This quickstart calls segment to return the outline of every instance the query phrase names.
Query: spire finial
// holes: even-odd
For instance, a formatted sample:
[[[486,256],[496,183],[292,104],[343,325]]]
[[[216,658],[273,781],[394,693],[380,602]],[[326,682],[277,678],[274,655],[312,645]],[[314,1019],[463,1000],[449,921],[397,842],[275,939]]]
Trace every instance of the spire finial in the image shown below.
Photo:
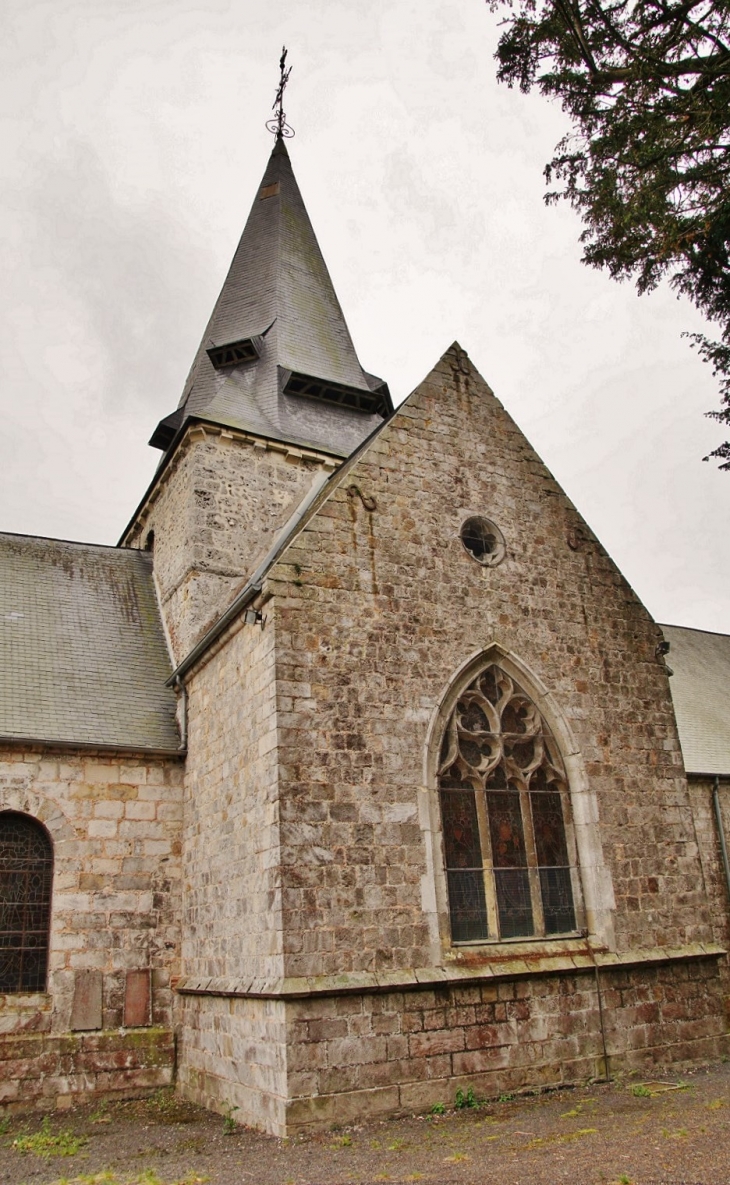
[[[266,124],[267,129],[279,139],[283,138],[290,138],[294,136],[294,131],[286,122],[285,113],[283,109],[283,99],[284,91],[291,73],[291,67],[286,69],[287,48],[283,46],[280,61],[280,78],[275,100],[272,109],[275,113],[275,118],[269,120]]]

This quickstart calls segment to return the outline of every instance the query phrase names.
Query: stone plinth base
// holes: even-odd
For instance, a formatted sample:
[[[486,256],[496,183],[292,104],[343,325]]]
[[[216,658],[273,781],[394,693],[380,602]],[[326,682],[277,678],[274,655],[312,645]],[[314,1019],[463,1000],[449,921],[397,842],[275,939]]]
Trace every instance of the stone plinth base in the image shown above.
[[[0,1036],[0,1106],[9,1111],[62,1109],[90,1099],[133,1097],[172,1083],[174,1068],[174,1041],[171,1029],[147,1028],[135,1030],[119,1030],[59,1034],[39,1033]]]
[[[654,1073],[658,1067],[679,1066],[720,1058],[729,1048],[717,956],[697,949],[664,962],[644,957],[633,965],[605,964],[597,972],[587,968],[506,978],[448,982],[381,991],[298,991],[278,999],[212,994],[201,985],[182,998],[185,1023],[179,1082],[184,1095],[217,1110],[237,1106],[236,1119],[281,1136],[303,1130],[428,1109],[436,1103],[452,1104],[458,1088],[486,1098],[524,1089],[580,1083],[608,1072]]]

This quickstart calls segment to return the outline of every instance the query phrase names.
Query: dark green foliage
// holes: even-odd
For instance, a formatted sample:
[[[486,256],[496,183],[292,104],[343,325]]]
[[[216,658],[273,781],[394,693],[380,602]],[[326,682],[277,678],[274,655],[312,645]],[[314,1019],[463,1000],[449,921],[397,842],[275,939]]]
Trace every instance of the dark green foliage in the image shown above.
[[[457,1089],[455,1097],[455,1108],[459,1110],[467,1108],[476,1108],[479,1104],[472,1087],[470,1086],[465,1093],[461,1088]]]
[[[692,333],[692,341],[720,381],[721,408],[707,414],[730,426],[730,0],[488,0],[493,10],[507,13],[497,52],[498,78],[527,92],[535,85],[545,95],[558,98],[574,124],[544,171],[549,184],[557,186],[546,199],[566,198],[583,217],[584,262],[607,269],[614,278],[635,277],[640,293],[653,289],[664,276],[707,317],[719,325],[720,341]],[[730,441],[711,453],[730,470]]]

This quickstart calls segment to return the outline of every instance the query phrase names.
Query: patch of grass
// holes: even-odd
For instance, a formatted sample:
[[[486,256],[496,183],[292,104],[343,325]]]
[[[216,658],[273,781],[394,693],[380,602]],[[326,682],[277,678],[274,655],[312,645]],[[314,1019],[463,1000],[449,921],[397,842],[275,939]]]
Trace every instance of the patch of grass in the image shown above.
[[[89,1115],[89,1122],[93,1124],[106,1124],[112,1122],[112,1117],[108,1113],[108,1105],[106,1101],[102,1101],[98,1107]]]
[[[725,1099],[719,1098],[714,1100],[707,1104],[708,1109],[715,1110],[719,1109],[725,1105]]]
[[[191,1137],[179,1141],[176,1146],[177,1150],[182,1151],[191,1151],[199,1153],[205,1149],[206,1141],[204,1137]]]
[[[632,1087],[631,1092],[634,1097],[645,1097],[649,1098],[653,1096],[651,1090],[642,1084],[637,1084]]]
[[[446,1110],[446,1105],[442,1102],[436,1102],[430,1109],[430,1114],[435,1115],[443,1115]]]
[[[572,1143],[589,1135],[598,1133],[598,1129],[594,1128],[587,1128],[567,1133],[544,1137],[539,1137],[532,1140],[524,1146],[526,1150],[530,1150],[548,1145]]]
[[[88,1137],[77,1135],[69,1129],[64,1129],[54,1134],[51,1130],[50,1118],[46,1115],[42,1122],[40,1131],[32,1135],[22,1135],[13,1140],[12,1147],[22,1154],[32,1153],[46,1159],[53,1156],[68,1157],[76,1155],[82,1147],[88,1143]]]
[[[235,1119],[233,1117],[234,1113],[240,1109],[237,1105],[225,1104],[224,1107],[223,1128],[224,1134],[229,1135],[235,1133],[237,1126]]]
[[[203,1185],[211,1179],[207,1176],[202,1176],[191,1172],[180,1178],[166,1182],[161,1179],[153,1169],[145,1169],[141,1173],[130,1176],[118,1177],[115,1173],[104,1171],[97,1174],[86,1175],[82,1174],[71,1179],[63,1178],[56,1181],[52,1185]]]
[[[470,1159],[470,1156],[468,1154],[460,1152],[454,1152],[451,1156],[444,1158],[444,1163],[456,1163],[466,1161]]]
[[[500,1103],[504,1103],[513,1101],[516,1097],[514,1093],[504,1093],[499,1095],[497,1101]]]
[[[344,1134],[336,1139],[335,1142],[330,1145],[330,1148],[351,1147],[353,1143],[352,1136],[348,1134]]]
[[[11,1119],[9,1115],[4,1115],[0,1120],[0,1136],[3,1136],[7,1134],[10,1128],[11,1124]]]
[[[147,1105],[153,1110],[163,1115],[173,1110],[177,1107],[177,1100],[173,1088],[166,1087],[162,1087],[152,1094],[147,1101]]]
[[[571,1110],[561,1114],[561,1118],[575,1118],[579,1116],[583,1108],[579,1105],[577,1107]]]

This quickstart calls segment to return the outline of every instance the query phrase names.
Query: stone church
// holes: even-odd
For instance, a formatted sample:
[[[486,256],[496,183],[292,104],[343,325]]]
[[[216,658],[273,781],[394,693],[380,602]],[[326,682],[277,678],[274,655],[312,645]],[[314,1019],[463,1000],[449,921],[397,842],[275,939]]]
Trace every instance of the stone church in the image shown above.
[[[656,624],[459,344],[452,345],[396,411],[386,383],[361,367],[299,191],[283,138],[278,138],[180,400],[152,433],[161,461],[117,547],[0,534],[0,1101],[5,1108],[63,1108],[87,1098],[133,1095],[173,1082],[184,1096],[275,1134],[429,1107],[471,1087],[479,1097],[709,1059],[727,1051],[728,868],[724,835],[730,824],[730,637]]]

